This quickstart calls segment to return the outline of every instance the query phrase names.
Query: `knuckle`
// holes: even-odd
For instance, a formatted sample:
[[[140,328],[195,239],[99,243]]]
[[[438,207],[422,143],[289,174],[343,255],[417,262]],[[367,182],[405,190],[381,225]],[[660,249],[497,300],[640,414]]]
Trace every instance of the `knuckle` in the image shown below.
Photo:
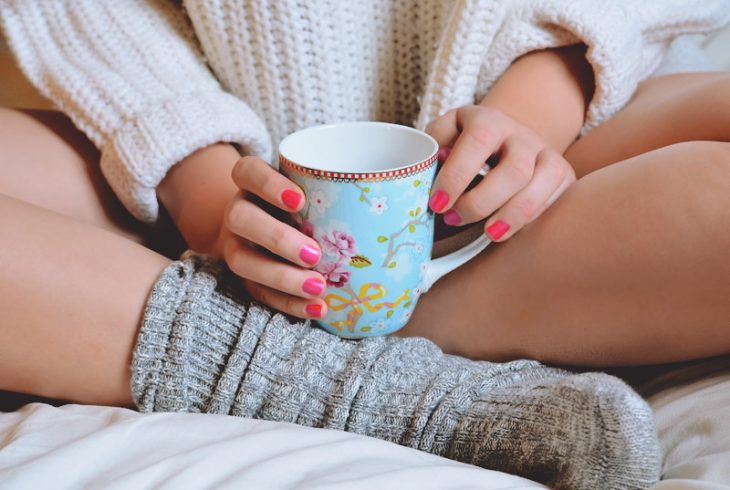
[[[232,172],[234,176],[242,180],[245,180],[245,176],[249,168],[251,163],[252,157],[248,156],[244,156],[239,159],[234,166]]]
[[[534,171],[534,164],[528,157],[512,160],[511,165],[506,166],[506,170],[511,178],[517,182],[523,185],[527,184],[532,178]]]
[[[465,130],[462,134],[471,139],[474,143],[480,147],[485,147],[489,145],[492,140],[495,133],[490,124],[485,122],[478,122]]]
[[[429,122],[424,131],[430,134],[434,132],[439,130],[446,122],[446,115],[443,115]]]
[[[453,165],[444,165],[440,171],[438,176],[440,184],[448,190],[453,189],[451,188],[456,187],[463,177],[462,173]]]
[[[480,219],[490,215],[493,211],[492,207],[486,200],[477,198],[467,194],[461,201],[460,208],[463,212],[462,214],[476,219]]]
[[[553,176],[558,181],[562,181],[567,172],[567,163],[558,154],[551,152],[547,152],[542,155],[542,162],[549,175]]]
[[[287,296],[283,301],[282,307],[283,311],[285,311],[291,314],[295,314],[300,315],[303,308],[299,307],[297,300],[291,296]]]
[[[225,223],[228,228],[238,228],[238,225],[246,222],[248,211],[247,212],[248,203],[242,199],[235,199],[229,206],[225,215]]]
[[[522,221],[529,221],[532,216],[537,212],[538,208],[534,200],[527,198],[523,198],[514,203],[515,208],[518,214],[522,219]]]
[[[278,187],[278,180],[279,174],[274,171],[268,164],[263,168],[259,177],[259,184],[263,192],[272,195],[276,192],[276,188]]]
[[[271,227],[269,235],[269,243],[270,249],[274,252],[280,251],[290,240],[288,240],[288,231],[285,225],[279,225]]]
[[[272,274],[271,287],[276,290],[284,292],[287,291],[294,292],[297,288],[293,287],[294,282],[295,280],[292,273],[288,271],[281,271],[276,274]]]
[[[484,121],[491,121],[498,120],[504,117],[504,113],[500,110],[496,108],[492,107],[488,107],[480,106],[480,115]]]

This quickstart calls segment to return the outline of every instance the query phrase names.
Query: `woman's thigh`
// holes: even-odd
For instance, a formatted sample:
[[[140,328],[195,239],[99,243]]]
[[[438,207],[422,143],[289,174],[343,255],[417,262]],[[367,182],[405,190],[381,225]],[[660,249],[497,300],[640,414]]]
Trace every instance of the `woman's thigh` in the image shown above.
[[[508,241],[490,246],[484,253],[439,281],[420,301],[410,322],[401,334],[429,337],[448,352],[495,361],[525,356],[553,363],[588,365],[628,365],[662,363],[730,353],[730,260],[730,142],[680,142],[607,166],[580,179],[540,217]]]
[[[606,166],[658,148],[685,141],[730,141],[730,73],[723,72],[675,74],[653,78],[642,83],[627,106],[610,119],[574,143],[566,152],[566,157],[573,165],[579,177]]]
[[[153,229],[135,220],[116,197],[102,175],[99,166],[99,152],[65,115],[56,111],[30,111],[0,108],[0,193],[47,209],[74,219],[112,232],[169,255],[177,253],[181,247],[179,236],[172,226],[165,222]]]
[[[141,241],[141,228],[116,199],[101,175],[98,164],[99,154],[94,146],[62,113],[53,111],[23,111],[0,108],[0,155],[3,171],[0,175],[0,192],[7,195],[99,227],[113,231],[136,241]]]

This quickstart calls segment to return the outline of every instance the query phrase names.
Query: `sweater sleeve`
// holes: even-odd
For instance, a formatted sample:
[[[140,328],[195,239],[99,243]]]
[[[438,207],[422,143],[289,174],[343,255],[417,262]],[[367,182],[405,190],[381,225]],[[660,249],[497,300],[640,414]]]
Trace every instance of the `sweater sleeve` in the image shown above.
[[[154,222],[159,214],[155,189],[172,166],[196,150],[219,141],[237,143],[248,153],[269,157],[271,144],[263,122],[244,102],[223,90],[206,65],[184,12],[172,3],[152,0],[119,0],[111,1],[87,0],[0,0],[0,22],[13,52],[22,70],[39,91],[64,111],[101,151],[101,170],[116,194],[133,215],[146,222]]]
[[[596,86],[595,93],[587,111],[583,132],[585,133],[610,117],[627,103],[641,81],[649,77],[659,65],[668,46],[673,38],[680,35],[717,29],[730,21],[730,0],[613,0],[609,2],[599,2],[592,0],[517,0],[511,2],[502,24],[495,36],[479,74],[477,93],[481,97],[515,59],[531,51],[582,43],[588,46],[587,57],[594,71]]]

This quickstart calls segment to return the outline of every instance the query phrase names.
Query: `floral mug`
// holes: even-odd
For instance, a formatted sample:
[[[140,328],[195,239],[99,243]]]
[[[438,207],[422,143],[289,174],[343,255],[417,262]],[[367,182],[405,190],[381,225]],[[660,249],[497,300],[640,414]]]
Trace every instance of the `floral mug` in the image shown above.
[[[318,241],[323,253],[315,269],[325,277],[327,285],[322,297],[328,306],[328,314],[318,322],[329,332],[348,338],[358,338],[394,333],[407,323],[421,294],[427,291],[435,281],[481,252],[491,242],[484,234],[463,248],[441,258],[432,260],[434,214],[428,207],[429,194],[436,171],[438,143],[427,134],[409,127],[379,122],[355,122],[312,127],[296,132],[283,139],[279,147],[279,167],[281,172],[301,187],[306,195],[306,205],[294,218],[300,230]]]

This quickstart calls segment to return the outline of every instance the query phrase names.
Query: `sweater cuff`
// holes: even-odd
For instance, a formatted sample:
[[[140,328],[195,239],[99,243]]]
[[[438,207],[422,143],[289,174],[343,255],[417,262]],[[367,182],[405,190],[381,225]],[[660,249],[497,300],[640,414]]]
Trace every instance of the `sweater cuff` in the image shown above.
[[[126,120],[102,147],[100,167],[113,190],[124,205],[137,219],[151,224],[157,220],[159,209],[156,193],[156,188],[172,166],[197,150],[218,142],[226,142],[238,144],[246,154],[258,155],[267,160],[271,154],[271,143],[264,125],[256,114],[244,103],[234,96],[225,92],[189,93],[163,101]]]
[[[639,82],[650,75],[659,64],[665,47],[662,43],[647,44],[643,38],[641,27],[636,20],[629,17],[624,9],[618,8],[610,2],[576,2],[560,0],[545,0],[534,2],[523,2],[508,14],[489,51],[479,76],[478,95],[482,95],[510,65],[517,58],[531,51],[583,43],[588,47],[586,56],[593,69],[595,78],[595,91],[586,113],[583,134],[597,126],[623,107],[633,94]]]

